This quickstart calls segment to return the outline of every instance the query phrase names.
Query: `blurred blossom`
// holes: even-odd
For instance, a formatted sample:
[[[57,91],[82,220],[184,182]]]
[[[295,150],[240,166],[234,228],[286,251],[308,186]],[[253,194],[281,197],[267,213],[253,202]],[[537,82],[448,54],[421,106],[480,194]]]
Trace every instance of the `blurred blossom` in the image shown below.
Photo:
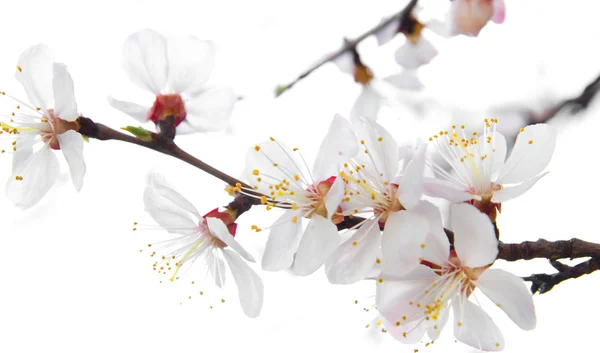
[[[72,79],[64,64],[54,62],[54,57],[50,48],[39,43],[23,52],[18,61],[16,78],[22,84],[31,105],[2,92],[2,95],[8,96],[17,102],[16,111],[11,114],[9,120],[2,123],[2,140],[8,139],[13,141],[10,149],[13,153],[12,174],[6,185],[6,195],[18,208],[25,209],[36,204],[50,189],[54,184],[60,171],[59,163],[53,151],[61,150],[68,164],[74,187],[78,191],[82,188],[86,167],[83,157],[83,136],[78,133],[79,125],[76,121],[79,115],[74,95],[74,87]]]
[[[215,131],[225,129],[228,125],[234,104],[237,98],[229,87],[209,88],[206,84],[213,69],[215,52],[213,43],[207,41],[203,41],[191,36],[185,37],[167,37],[148,29],[144,29],[131,35],[124,43],[122,52],[123,58],[123,67],[130,80],[140,88],[155,95],[155,101],[151,106],[122,101],[109,96],[108,101],[115,108],[142,122],[152,121],[156,124],[167,119],[174,119],[173,123],[177,128],[177,133],[182,134],[203,131]]]
[[[505,18],[505,9],[504,0],[451,0],[452,2],[448,15],[448,19],[451,31],[455,35],[462,34],[470,36],[477,36],[485,25],[491,20],[496,23],[500,24],[504,22]]]

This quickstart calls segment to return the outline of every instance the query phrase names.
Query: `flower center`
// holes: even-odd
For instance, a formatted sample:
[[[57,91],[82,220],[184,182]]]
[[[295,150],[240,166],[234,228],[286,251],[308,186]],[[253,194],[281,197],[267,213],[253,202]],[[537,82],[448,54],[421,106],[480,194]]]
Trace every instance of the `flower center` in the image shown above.
[[[173,117],[175,119],[174,126],[178,125],[185,119],[187,114],[182,97],[178,94],[166,94],[164,95],[157,95],[154,103],[147,115],[147,119],[157,124],[160,120],[165,120],[169,117]]]
[[[79,127],[77,121],[67,121],[59,118],[55,114],[53,109],[48,109],[48,115],[50,116],[42,118],[42,123],[46,123],[44,125],[40,130],[40,135],[43,142],[48,143],[50,148],[56,150],[60,150],[60,145],[57,136],[66,132],[66,131],[73,130],[77,131]]]

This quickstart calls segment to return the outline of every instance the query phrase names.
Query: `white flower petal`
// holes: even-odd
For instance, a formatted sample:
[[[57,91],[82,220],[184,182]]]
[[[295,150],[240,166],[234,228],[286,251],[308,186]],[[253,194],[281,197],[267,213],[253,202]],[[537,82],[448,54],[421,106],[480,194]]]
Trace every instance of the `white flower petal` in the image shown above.
[[[387,43],[392,40],[397,33],[400,27],[400,19],[394,19],[389,23],[378,30],[375,34],[376,39],[379,46],[381,46]]]
[[[186,37],[172,37],[167,40],[168,76],[168,86],[173,92],[180,93],[190,90],[194,90],[205,83],[208,79],[214,66],[215,50],[213,42],[200,40],[192,36]]]
[[[175,190],[168,186],[164,176],[156,173],[153,173],[148,176],[149,182],[156,191],[163,197],[197,217],[198,221],[202,219],[202,217],[193,204]]]
[[[420,259],[426,246],[425,241],[427,235],[430,229],[427,219],[415,213],[407,211],[400,211],[389,214],[383,233],[381,246],[383,253],[383,260],[386,264],[384,267],[384,273],[392,273],[396,275],[402,275],[420,266]]]
[[[414,320],[416,321],[403,322],[400,320],[395,322],[395,323],[391,322],[386,319],[385,327],[392,337],[401,342],[407,344],[413,344],[417,343],[421,341],[427,329],[428,325],[421,321]],[[395,324],[400,322],[400,327]]]
[[[376,285],[376,306],[379,312],[389,321],[394,324],[399,321],[401,325],[409,321],[417,320],[425,316],[424,312],[421,308],[417,308],[417,302],[416,298],[422,297],[425,290],[427,290],[439,277],[433,270],[425,266],[419,266],[404,276],[398,277],[394,276],[388,277],[385,271],[381,274],[381,283],[379,280]],[[405,316],[407,320],[403,320]]]
[[[472,194],[468,193],[465,188],[460,187],[454,183],[449,181],[435,178],[425,177],[423,183],[423,191],[425,195],[438,198],[442,198],[455,203],[476,199],[477,196]]]
[[[140,122],[144,123],[148,121],[148,113],[150,109],[149,107],[145,107],[134,103],[119,100],[109,96],[107,99],[109,104],[114,108],[132,117]]]
[[[397,195],[400,202],[405,208],[409,210],[417,205],[423,194],[424,187],[423,186],[427,144],[420,143],[412,159],[406,168],[404,174],[400,177],[400,181]]]
[[[80,191],[83,184],[83,180],[86,172],[86,165],[83,156],[83,147],[84,141],[81,134],[73,130],[69,130],[64,133],[57,136],[60,148],[68,164],[72,181],[74,186],[77,191]]]
[[[26,209],[38,203],[54,184],[59,173],[60,167],[57,159],[53,151],[47,145],[35,153],[31,154],[25,162],[19,163],[20,168],[13,172],[6,185],[6,194],[8,199],[16,206],[22,209]],[[24,180],[16,180],[15,176],[21,176]]]
[[[53,81],[54,103],[54,109],[55,115],[64,120],[73,121],[79,117],[77,110],[77,105],[74,94],[74,86],[73,81],[65,65],[61,63],[53,63]]]
[[[506,14],[506,12],[504,0],[493,0],[493,5],[494,13],[491,20],[495,23],[500,24],[504,22]]]
[[[254,318],[259,315],[263,305],[264,289],[262,281],[255,271],[251,269],[245,261],[236,253],[224,248],[223,253],[225,259],[228,263],[233,276],[238,288],[238,294],[240,299],[240,303],[245,314],[249,317]]]
[[[167,82],[168,72],[167,45],[166,39],[160,34],[154,31],[147,29],[142,29],[128,37],[122,47],[123,65],[125,72],[132,82],[141,88],[149,91],[156,95],[160,94]]]
[[[252,262],[256,262],[252,255],[247,252],[235,239],[229,232],[228,228],[222,220],[218,218],[212,217],[208,217],[205,219],[209,229],[211,233],[230,247],[240,255],[246,260]]]
[[[322,142],[316,157],[313,169],[313,175],[316,181],[321,181],[333,176],[337,176],[340,170],[341,164],[353,157],[358,153],[358,142],[355,136],[349,121],[337,114],[333,118],[326,135]]]
[[[427,329],[428,336],[432,341],[437,340],[443,328],[447,323],[449,316],[449,308],[445,307],[440,310],[437,321]]]
[[[294,257],[299,245],[302,233],[302,218],[297,216],[298,212],[291,211],[287,211],[275,221],[274,225],[270,227],[269,236],[266,245],[265,251],[262,260],[262,269],[270,271],[280,271],[288,268],[293,264]],[[298,217],[295,222],[291,222],[294,216]]]
[[[398,88],[403,90],[418,91],[423,89],[424,85],[417,75],[417,70],[403,70],[401,73],[389,76],[384,79],[386,81]]]
[[[486,351],[501,351],[504,347],[504,339],[500,331],[497,326],[485,311],[475,304],[465,298],[461,300],[454,300],[452,304],[454,313],[454,336],[460,341],[475,348]]]
[[[504,187],[500,190],[493,193],[492,202],[497,203],[501,203],[517,197],[523,194],[533,187],[537,182],[539,180],[550,172],[546,172],[537,176],[518,185],[510,187]]]
[[[325,198],[325,205],[327,212],[328,219],[331,219],[340,205],[344,196],[345,188],[345,184],[342,178],[338,176],[335,179]]]
[[[206,261],[211,275],[215,281],[215,285],[221,289],[225,283],[226,277],[226,271],[224,261],[217,256],[212,250],[208,249],[206,256]]]
[[[325,264],[325,268],[327,277],[332,284],[350,284],[363,279],[367,276],[374,265],[381,241],[381,234],[377,219],[373,219],[364,223],[354,234],[354,235],[339,247],[330,257]]]
[[[350,117],[352,120],[363,117],[373,121],[377,120],[379,111],[386,101],[386,97],[382,96],[377,90],[373,89],[373,85],[369,84],[370,85],[365,86],[360,94],[356,99],[351,109]]]
[[[160,193],[154,186],[148,185],[144,192],[144,201],[145,209],[161,227],[171,233],[181,234],[185,235],[194,233],[198,231],[198,220],[196,216]]]
[[[354,56],[352,52],[350,51],[346,51],[332,61],[342,72],[352,75],[354,75],[355,64],[354,60]]]
[[[414,69],[429,63],[438,53],[437,49],[425,38],[421,36],[416,44],[414,44],[407,40],[403,45],[399,47],[395,53],[396,62],[401,66],[408,69]]]
[[[313,274],[328,258],[340,244],[340,237],[336,226],[329,220],[315,214],[311,218],[309,223],[300,242],[294,263],[294,274],[303,276]]]
[[[532,296],[522,279],[510,273],[500,269],[487,269],[479,278],[476,285],[479,289],[499,307],[523,330],[530,330],[536,327],[536,316]]]
[[[485,266],[494,262],[498,253],[498,241],[495,234],[494,228],[488,216],[482,213],[472,205],[466,204],[453,204],[450,208],[450,218],[454,233],[454,246],[459,258],[464,265],[473,268]]]
[[[487,165],[491,166],[487,174],[490,176],[499,171],[504,165],[506,157],[507,150],[506,139],[501,133],[495,132],[492,138],[488,144],[487,139],[488,135],[483,135],[478,138],[478,144],[484,148],[482,154],[487,155],[486,159]]]
[[[204,91],[185,102],[185,108],[188,114],[185,120],[198,131],[216,131],[225,129],[229,125],[229,121],[231,117],[237,97],[230,87],[219,87]]]
[[[361,139],[362,148],[368,150],[369,154],[359,153],[355,158],[362,167],[366,170],[369,175],[376,176],[381,176],[385,180],[391,181],[396,175],[399,169],[400,153],[397,142],[387,130],[374,121],[363,117],[353,119],[352,124],[355,134],[360,141]]]
[[[437,264],[444,264],[448,259],[450,247],[450,243],[444,231],[441,215],[438,208],[428,201],[420,201],[418,205],[410,211],[427,219],[429,226],[429,232],[424,241],[426,247],[423,253],[423,258],[432,263]]]
[[[17,139],[15,146],[15,150],[13,154],[12,167],[12,171],[13,175],[20,175],[21,172],[26,165],[26,162],[29,162],[29,158],[33,155],[33,144],[34,146],[36,136],[32,134],[28,135],[21,135],[21,138]]]
[[[499,172],[496,184],[504,184],[519,183],[533,178],[543,171],[549,163],[553,154],[556,143],[556,131],[552,126],[545,124],[528,125],[518,136],[513,149],[503,168]]]
[[[42,43],[29,48],[20,55],[17,65],[22,69],[16,73],[16,78],[23,86],[30,102],[35,106],[46,110],[52,106],[53,98],[53,67],[54,57],[50,48]]]

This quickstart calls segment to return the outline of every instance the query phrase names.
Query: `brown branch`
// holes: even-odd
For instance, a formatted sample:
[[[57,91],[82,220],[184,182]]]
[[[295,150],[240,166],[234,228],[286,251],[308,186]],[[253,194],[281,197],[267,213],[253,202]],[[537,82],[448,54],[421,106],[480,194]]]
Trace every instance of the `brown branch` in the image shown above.
[[[280,95],[291,88],[298,82],[325,64],[338,58],[345,53],[353,51],[359,43],[368,37],[377,33],[382,29],[394,21],[399,20],[399,31],[402,26],[409,18],[409,16],[419,0],[411,0],[402,10],[356,38],[352,40],[345,40],[343,46],[336,51],[326,56],[321,60],[302,73],[293,81],[285,85],[278,86],[276,92],[276,96]]]
[[[600,258],[592,258],[573,267],[561,263],[557,261],[550,261],[551,265],[559,271],[553,274],[536,274],[523,278],[526,281],[532,282],[531,288],[531,292],[535,294],[536,292],[543,294],[549,291],[558,284],[566,280],[577,278],[583,275],[588,274],[600,269]]]
[[[90,119],[85,117],[79,117],[77,120],[80,126],[79,132],[83,135],[103,141],[112,140],[122,141],[140,146],[174,157],[187,163],[219,179],[232,186],[239,184],[247,190],[252,190],[252,187],[243,182],[220,171],[186,152],[177,146],[171,136],[175,133],[162,134],[147,132],[150,137],[148,140],[140,139],[113,129],[102,124],[96,123]],[[259,204],[261,200],[247,196],[241,195],[249,200],[242,201],[237,201],[241,207],[251,201],[254,204]]]
[[[539,114],[530,111],[527,124],[541,123],[546,122],[555,117],[558,113],[564,109],[569,109],[569,114],[576,114],[587,108],[600,89],[600,75],[587,85],[579,95],[563,101]]]

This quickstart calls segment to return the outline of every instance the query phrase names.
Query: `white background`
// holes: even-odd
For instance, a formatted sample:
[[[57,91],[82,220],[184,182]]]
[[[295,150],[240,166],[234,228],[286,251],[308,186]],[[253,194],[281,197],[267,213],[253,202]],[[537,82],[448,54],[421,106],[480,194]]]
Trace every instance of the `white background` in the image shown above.
[[[65,170],[57,184],[36,207],[23,213],[4,199],[0,201],[0,352],[68,352],[263,351],[395,351],[472,351],[452,338],[450,328],[433,346],[405,346],[386,335],[364,328],[375,316],[361,309],[373,304],[374,285],[330,286],[321,270],[306,279],[280,273],[260,272],[265,284],[265,303],[259,319],[247,319],[240,310],[231,276],[222,294],[213,285],[160,283],[150,266],[146,244],[166,234],[157,230],[132,232],[132,221],[152,223],[143,210],[142,193],[146,175],[151,168],[162,173],[204,213],[229,201],[221,182],[185,164],[145,149],[116,142],[92,141],[84,147],[88,170],[82,191],[76,195]],[[240,176],[247,147],[272,135],[302,149],[310,160],[335,112],[347,115],[360,87],[330,63],[276,100],[271,97],[275,86],[291,79],[323,55],[339,47],[343,36],[354,37],[403,7],[403,1],[107,1],[96,2],[74,1],[17,1],[2,4],[0,72],[0,89],[25,99],[24,93],[13,78],[17,58],[28,46],[42,42],[54,48],[58,59],[66,63],[74,79],[79,109],[86,116],[116,128],[136,122],[107,106],[106,97],[109,93],[121,98],[145,98],[125,78],[119,65],[121,44],[128,35],[145,26],[168,34],[191,34],[218,42],[219,48],[214,84],[231,84],[244,99],[236,105],[231,134],[192,135],[176,139],[184,149],[234,176]],[[478,39],[460,38],[436,41],[440,53],[434,62],[420,72],[428,93],[445,107],[417,123],[406,113],[389,113],[384,122],[399,139],[426,138],[449,122],[481,121],[490,107],[540,106],[577,93],[600,72],[600,53],[596,45],[600,30],[597,24],[597,5],[588,1],[508,1],[506,24],[487,26]],[[499,221],[503,241],[579,238],[599,242],[596,222],[598,107],[595,103],[583,114],[553,121],[560,132],[550,174],[524,196],[504,204]],[[564,283],[547,294],[534,296],[539,327],[523,333],[498,310],[490,312],[504,333],[508,352],[551,351],[593,351],[596,328],[598,273]],[[359,46],[364,60],[380,77],[399,71],[393,60],[394,49],[404,40],[400,38],[379,49],[372,37]],[[261,210],[254,210],[239,219],[238,239],[259,259],[267,233],[250,233],[250,224],[269,225]],[[510,264],[496,263],[522,276],[535,272],[553,271],[544,260]],[[448,7],[447,1],[422,1],[423,7],[441,15]],[[9,174],[10,156],[0,156],[3,178]],[[10,113],[13,103],[5,99],[0,103],[4,113]],[[507,126],[515,122],[507,117]]]

